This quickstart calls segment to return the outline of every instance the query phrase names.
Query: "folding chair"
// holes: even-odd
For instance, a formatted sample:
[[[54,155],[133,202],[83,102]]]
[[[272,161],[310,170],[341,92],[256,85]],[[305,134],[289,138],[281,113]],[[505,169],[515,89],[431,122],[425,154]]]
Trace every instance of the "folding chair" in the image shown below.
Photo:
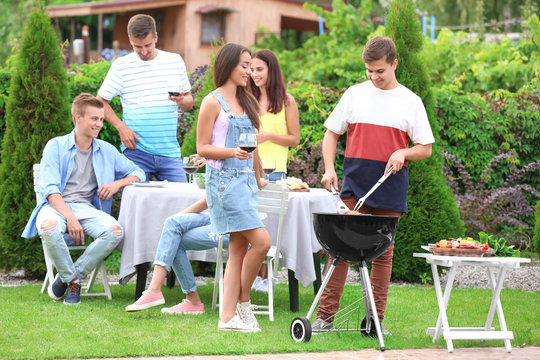
[[[85,293],[81,293],[81,296],[106,296],[108,300],[112,300],[105,264],[103,259],[91,273],[87,284],[82,284],[81,289]],[[47,250],[42,244],[47,272],[44,279],[41,291],[41,294],[45,292],[49,284],[55,281],[54,265],[50,256]],[[36,195],[36,199],[38,203],[41,201],[39,193],[39,178],[40,164],[34,164],[33,167],[34,183],[34,187]],[[100,293],[90,293],[92,287],[97,275],[98,269],[101,270],[101,277],[104,288],[104,292]],[[68,247],[70,251],[81,250],[85,250],[88,245],[74,245]],[[65,239],[69,235],[64,235]]]
[[[269,315],[269,320],[274,321],[273,297],[275,286],[278,282],[276,276],[279,264],[280,249],[282,238],[283,218],[287,212],[289,189],[286,185],[276,184],[271,183],[258,191],[258,209],[260,213],[271,214],[277,214],[279,218],[276,245],[270,248],[263,263],[267,265],[268,281],[268,305],[252,305],[254,315],[259,314]],[[223,248],[223,236],[220,236],[217,252],[216,270],[215,275],[212,305],[212,309],[216,309],[217,303],[217,298],[219,293],[219,304],[222,304],[223,290],[223,266],[224,260],[228,257]],[[221,318],[222,308],[219,305],[219,315]]]

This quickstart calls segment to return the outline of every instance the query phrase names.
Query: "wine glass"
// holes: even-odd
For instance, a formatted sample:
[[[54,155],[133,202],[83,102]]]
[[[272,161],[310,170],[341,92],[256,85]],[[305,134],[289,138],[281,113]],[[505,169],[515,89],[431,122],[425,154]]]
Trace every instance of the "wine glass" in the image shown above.
[[[181,92],[180,85],[181,84],[177,81],[169,80],[167,82],[167,91],[170,96],[179,96]],[[173,112],[175,112],[177,111],[176,106],[175,106]],[[175,101],[174,100],[170,100],[174,102],[174,106],[175,105],[177,105]]]
[[[195,158],[194,158],[190,156],[186,156],[188,157],[183,157],[183,168],[185,172],[189,175],[189,181],[187,182],[192,183],[193,181],[193,174],[198,170],[198,166],[195,163]]]
[[[248,133],[242,132],[244,133],[240,133],[239,140],[239,147],[243,150],[248,152],[252,152],[256,149],[257,145],[257,138],[255,133]],[[246,161],[249,168],[249,159]]]
[[[269,180],[269,175],[274,172],[276,167],[275,160],[274,158],[262,158],[261,161],[262,166],[267,180]]]

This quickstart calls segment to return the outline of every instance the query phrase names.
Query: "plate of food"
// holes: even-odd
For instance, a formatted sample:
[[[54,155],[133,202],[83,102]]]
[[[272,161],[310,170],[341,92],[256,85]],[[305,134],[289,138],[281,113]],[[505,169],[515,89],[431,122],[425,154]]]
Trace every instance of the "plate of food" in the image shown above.
[[[294,192],[310,192],[308,184],[302,181],[302,180],[295,177],[288,177],[285,179],[283,179],[276,181],[276,185],[277,184],[287,185],[289,187],[289,191]]]
[[[168,182],[167,180],[162,180],[164,181],[137,181],[139,182],[132,181],[131,184],[138,187],[163,187],[167,186]]]
[[[495,250],[489,247],[488,243],[482,244],[470,238],[444,239],[434,244],[430,244],[426,249],[436,255],[455,256],[462,256],[479,257],[492,256],[495,252]]]

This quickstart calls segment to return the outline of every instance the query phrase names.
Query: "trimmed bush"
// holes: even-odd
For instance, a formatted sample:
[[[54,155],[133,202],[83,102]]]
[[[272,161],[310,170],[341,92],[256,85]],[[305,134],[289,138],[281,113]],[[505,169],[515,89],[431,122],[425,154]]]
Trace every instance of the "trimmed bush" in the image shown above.
[[[108,61],[100,61],[89,64],[71,65],[68,74],[69,93],[69,98],[73,99],[79,94],[83,92],[89,93],[96,96],[98,91],[102,84],[112,63]],[[108,142],[114,145],[120,150],[120,137],[118,131],[108,122],[104,121],[103,127],[99,134],[99,138]],[[111,107],[119,118],[122,119],[122,110],[120,97],[114,97],[109,103]]]
[[[197,127],[197,120],[203,98],[207,95],[214,89],[213,78],[213,69],[206,65],[197,68],[193,73],[190,79],[192,86],[192,94],[194,98],[194,106],[190,113],[190,118],[191,122],[186,123],[186,127],[189,127],[189,131],[184,133],[181,139],[181,149],[182,157],[197,153],[196,145]],[[211,57],[211,67],[213,67],[213,62],[214,54]]]
[[[408,197],[408,213],[402,215],[395,241],[394,257],[392,278],[414,282],[418,282],[420,273],[429,272],[429,267],[423,259],[414,258],[412,253],[420,251],[420,245],[426,245],[447,237],[455,237],[462,236],[465,230],[454,198],[445,180],[442,167],[443,161],[439,146],[436,142],[433,146],[432,156],[428,159],[421,161],[413,161],[409,163],[410,175],[410,181]],[[424,103],[436,141],[439,139],[439,125],[434,116],[434,103],[430,88],[426,69],[419,56],[423,40],[419,24],[416,17],[414,3],[410,0],[396,0],[391,3],[387,19],[385,34],[393,39],[396,44],[399,62],[396,73],[399,82],[421,97]]]
[[[537,254],[540,250],[540,200],[539,200],[536,205],[535,212],[535,223],[533,241],[534,250]]]
[[[27,239],[21,238],[21,234],[36,202],[33,187],[33,164],[40,161],[45,144],[52,137],[67,133],[72,128],[67,80],[57,37],[46,11],[39,9],[31,14],[24,33],[20,50],[17,56],[6,108],[6,131],[3,143],[2,160],[0,167],[0,212],[2,216],[0,223],[0,268],[24,267],[28,271],[32,273],[44,272],[45,267],[39,238]]]

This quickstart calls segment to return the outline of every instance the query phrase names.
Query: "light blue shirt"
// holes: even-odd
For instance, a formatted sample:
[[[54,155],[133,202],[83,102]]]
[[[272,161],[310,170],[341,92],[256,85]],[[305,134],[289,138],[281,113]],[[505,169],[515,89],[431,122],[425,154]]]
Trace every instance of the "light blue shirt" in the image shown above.
[[[74,130],[72,133],[49,140],[44,149],[40,165],[39,188],[37,203],[21,236],[25,238],[30,238],[37,235],[36,218],[42,207],[48,203],[47,199],[49,195],[57,193],[62,194],[73,169],[74,158],[77,151]],[[131,175],[138,177],[141,181],[145,181],[145,173],[136,165],[122,154],[112,145],[102,140],[94,139],[92,147],[92,158],[94,171],[99,189],[103,184],[108,184]],[[101,200],[95,192],[92,204],[99,210],[110,213],[112,202],[112,197],[108,200]]]

